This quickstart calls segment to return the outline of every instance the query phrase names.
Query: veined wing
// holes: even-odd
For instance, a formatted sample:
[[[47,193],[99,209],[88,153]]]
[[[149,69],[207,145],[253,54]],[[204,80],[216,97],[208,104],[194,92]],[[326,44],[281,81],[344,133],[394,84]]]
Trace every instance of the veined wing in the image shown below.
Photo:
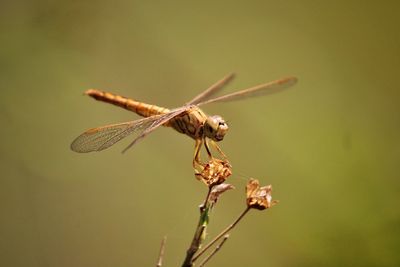
[[[186,110],[186,107],[182,107],[165,114],[157,115],[128,122],[114,124],[96,128],[89,129],[76,138],[71,145],[71,149],[76,152],[84,153],[103,150],[113,145],[127,136],[134,133],[139,134],[131,144],[124,151],[133,145],[140,139],[160,126],[172,118],[178,115]]]
[[[297,83],[297,78],[293,77],[289,77],[277,80],[264,84],[259,85],[246,89],[240,91],[225,95],[201,102],[197,104],[198,106],[211,103],[218,102],[232,101],[242,99],[248,97],[260,96],[269,94],[277,92],[290,87]]]
[[[235,76],[235,74],[233,73],[231,73],[220,80],[198,95],[189,102],[188,101],[187,105],[195,105],[210,98],[210,97],[216,93],[229,83],[231,81],[232,81]]]
[[[145,128],[143,132],[137,137],[122,151],[123,153],[135,144],[141,139],[143,138],[152,132],[157,128],[175,117],[184,112],[190,108],[190,106],[182,106],[184,107],[177,108],[166,114],[161,115],[159,119],[150,124],[149,126]]]

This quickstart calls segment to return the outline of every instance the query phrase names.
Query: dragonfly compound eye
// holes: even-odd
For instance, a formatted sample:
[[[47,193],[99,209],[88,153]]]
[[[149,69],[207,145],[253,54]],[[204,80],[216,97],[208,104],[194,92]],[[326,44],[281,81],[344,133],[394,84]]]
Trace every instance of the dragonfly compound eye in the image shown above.
[[[219,141],[223,140],[225,134],[228,129],[228,127],[224,120],[219,116],[211,116],[207,118],[207,121],[205,127],[205,135],[211,139],[215,141]]]

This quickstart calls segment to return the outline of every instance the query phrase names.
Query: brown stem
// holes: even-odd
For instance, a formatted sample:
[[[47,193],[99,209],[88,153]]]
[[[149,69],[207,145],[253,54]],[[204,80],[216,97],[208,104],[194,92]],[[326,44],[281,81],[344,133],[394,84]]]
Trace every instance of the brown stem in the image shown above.
[[[229,234],[225,235],[223,239],[219,245],[203,260],[204,261],[200,263],[199,266],[200,267],[204,266],[220,249],[227,240],[229,238]]]
[[[196,229],[195,233],[190,246],[187,251],[185,259],[182,265],[182,267],[189,267],[193,266],[193,262],[192,259],[195,254],[199,249],[201,244],[203,234],[207,226],[208,218],[208,213],[210,209],[209,200],[209,196],[212,189],[210,187],[206,197],[204,201],[200,207],[200,215],[199,222]]]
[[[196,261],[200,256],[216,242],[222,237],[235,227],[240,220],[245,216],[250,209],[250,207],[247,207],[239,216],[235,221],[226,228],[210,242],[194,257],[193,258],[192,262]]]
[[[162,240],[160,249],[158,261],[156,267],[160,267],[162,266],[162,262],[164,254],[166,241],[167,237],[165,235],[163,239],[164,240]]]
[[[200,213],[204,212],[204,211],[206,208],[208,204],[210,193],[211,195],[212,189],[214,187],[209,187],[209,189],[205,199],[203,203],[201,204],[200,209]]]

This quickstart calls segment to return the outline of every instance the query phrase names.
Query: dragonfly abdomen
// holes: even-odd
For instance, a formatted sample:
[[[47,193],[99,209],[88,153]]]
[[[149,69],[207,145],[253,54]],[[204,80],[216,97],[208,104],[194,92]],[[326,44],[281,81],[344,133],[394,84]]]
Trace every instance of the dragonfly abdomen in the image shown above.
[[[164,114],[171,110],[161,107],[145,103],[131,99],[118,95],[107,92],[100,91],[95,89],[90,89],[85,92],[85,94],[90,96],[97,100],[115,105],[134,112],[141,116],[146,117],[151,117],[149,116]]]

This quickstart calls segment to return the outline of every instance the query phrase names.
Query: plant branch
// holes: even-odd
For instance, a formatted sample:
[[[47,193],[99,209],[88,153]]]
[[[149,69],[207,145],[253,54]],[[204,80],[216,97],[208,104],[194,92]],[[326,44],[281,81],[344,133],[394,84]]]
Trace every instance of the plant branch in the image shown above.
[[[203,235],[208,224],[209,218],[210,205],[209,200],[209,196],[212,188],[209,188],[207,195],[204,201],[200,207],[200,216],[198,224],[193,238],[190,246],[187,251],[185,259],[182,265],[182,267],[189,267],[193,266],[193,263],[192,259],[195,254],[199,249],[204,235]]]
[[[163,239],[164,240],[162,240],[160,249],[158,261],[156,267],[160,267],[162,266],[162,262],[165,250],[165,246],[167,237],[165,235]]]
[[[205,258],[199,265],[199,267],[201,267],[205,265],[220,249],[227,240],[229,238],[229,234],[226,234],[220,244]]]
[[[216,242],[225,235],[236,226],[239,221],[245,216],[250,209],[250,207],[246,207],[246,208],[239,216],[235,221],[226,228],[218,235],[211,241],[194,257],[193,258],[192,262],[196,261],[196,260]]]

